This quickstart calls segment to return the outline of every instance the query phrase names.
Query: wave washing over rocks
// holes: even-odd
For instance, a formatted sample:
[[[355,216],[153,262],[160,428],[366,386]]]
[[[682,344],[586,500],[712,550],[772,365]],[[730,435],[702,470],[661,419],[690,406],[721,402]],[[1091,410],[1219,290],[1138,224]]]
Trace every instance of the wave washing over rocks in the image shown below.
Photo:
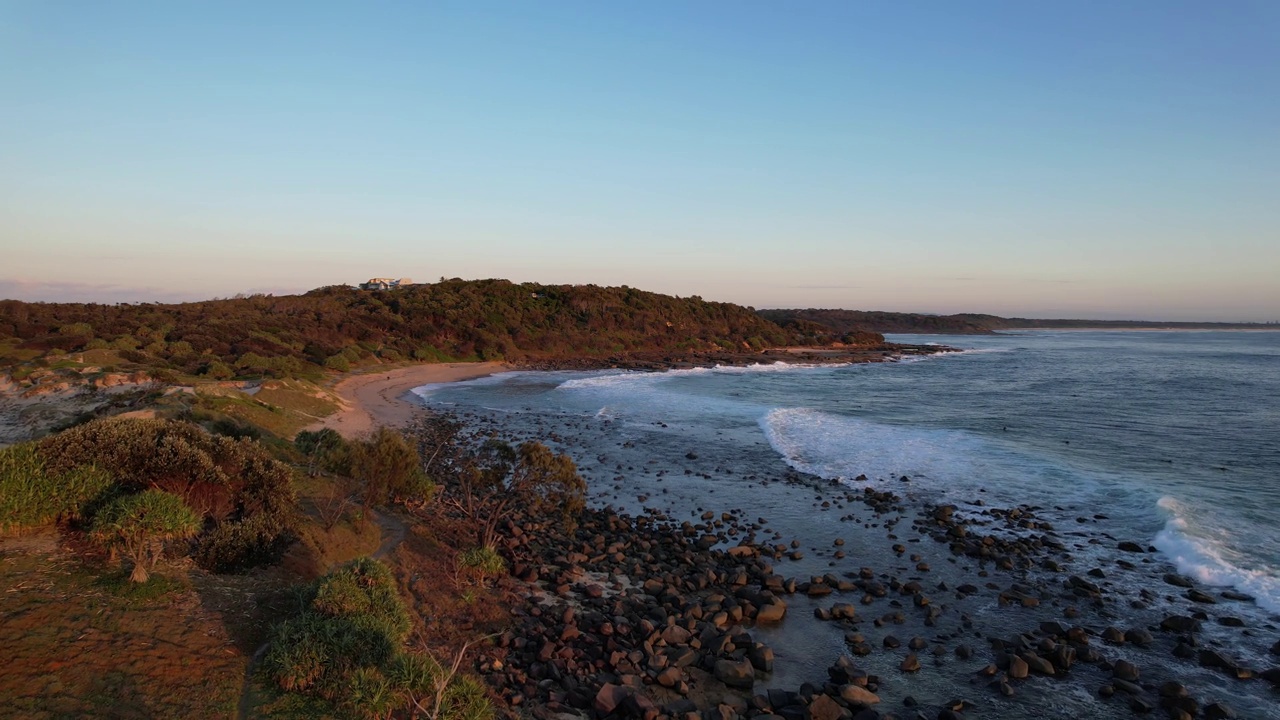
[[[478,431],[548,441],[573,454],[589,483],[595,509],[575,538],[548,545],[535,528],[515,529],[519,575],[540,590],[518,631],[502,640],[487,668],[520,702],[597,716],[688,717],[692,711],[722,717],[842,718],[855,717],[1125,717],[1150,712],[1176,717],[1276,717],[1276,619],[1247,594],[1220,586],[1228,577],[1180,573],[1167,539],[1183,537],[1173,515],[1149,517],[1150,533],[1125,515],[1142,512],[1149,498],[1128,498],[1103,473],[1085,488],[1064,487],[1058,505],[1024,502],[1069,469],[1031,463],[1025,487],[987,487],[1004,466],[1036,460],[1021,450],[982,444],[979,454],[957,452],[958,443],[983,441],[929,427],[890,442],[867,441],[837,464],[838,439],[877,433],[876,422],[832,434],[827,451],[785,430],[791,425],[821,428],[821,415],[783,407],[793,373],[751,372],[752,392],[735,394],[738,377],[712,371],[695,377],[565,373],[512,374],[475,385],[433,389],[428,401],[457,412]],[[895,464],[871,449],[878,444],[918,453]],[[1196,560],[1204,567],[1226,567],[1221,557]],[[974,479],[971,484],[945,482],[958,474]],[[914,464],[919,475],[888,471]],[[849,476],[859,463],[872,472]],[[697,382],[673,394],[670,385]]]

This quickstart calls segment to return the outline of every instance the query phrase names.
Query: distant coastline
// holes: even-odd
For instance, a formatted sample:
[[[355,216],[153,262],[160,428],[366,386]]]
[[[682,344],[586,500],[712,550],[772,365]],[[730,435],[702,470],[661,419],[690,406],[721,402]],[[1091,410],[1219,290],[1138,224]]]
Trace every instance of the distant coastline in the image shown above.
[[[809,308],[805,309],[767,309],[758,311],[761,316],[783,327],[798,328],[813,326],[835,333],[863,332],[899,334],[951,334],[964,335],[989,334],[1005,330],[1050,329],[1119,330],[1153,329],[1170,330],[1280,330],[1280,323],[1249,323],[1182,321],[1059,319],[1044,319],[1009,317],[967,313],[948,315]]]

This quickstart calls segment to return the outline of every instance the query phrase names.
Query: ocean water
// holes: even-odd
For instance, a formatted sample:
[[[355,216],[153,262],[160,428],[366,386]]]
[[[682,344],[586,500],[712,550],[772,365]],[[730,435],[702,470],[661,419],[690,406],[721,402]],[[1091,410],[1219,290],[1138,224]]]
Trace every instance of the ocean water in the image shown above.
[[[813,493],[782,483],[788,469],[857,489],[863,483],[901,493],[908,504],[954,502],[962,508],[1033,504],[1071,543],[1073,573],[1104,566],[1121,593],[1151,589],[1142,610],[1110,609],[1109,622],[1150,625],[1163,612],[1195,610],[1158,579],[1173,568],[1209,588],[1230,588],[1255,598],[1228,606],[1252,631],[1206,628],[1206,640],[1228,648],[1244,662],[1266,668],[1280,601],[1280,332],[1026,331],[989,336],[892,336],[895,342],[946,344],[962,351],[890,363],[805,367],[776,365],[647,373],[622,371],[510,373],[470,382],[419,388],[425,403],[496,424],[508,435],[548,438],[574,455],[591,486],[594,500],[635,511],[651,506],[682,518],[706,509],[737,509],[767,517],[778,538],[798,538],[814,555],[796,566],[796,575],[837,566],[828,549],[858,524],[819,504]],[[876,525],[867,520],[858,547],[863,561],[910,572],[868,535]],[[1158,549],[1134,572],[1114,569],[1119,539]],[[832,658],[812,651],[813,642],[839,653],[840,640],[810,635],[802,639],[814,660],[781,683],[821,670]],[[1240,694],[1213,677],[1203,676],[1206,686]],[[991,607],[974,606],[971,614],[996,613]],[[1064,712],[1081,710],[1065,699]],[[970,569],[955,567],[953,581]]]

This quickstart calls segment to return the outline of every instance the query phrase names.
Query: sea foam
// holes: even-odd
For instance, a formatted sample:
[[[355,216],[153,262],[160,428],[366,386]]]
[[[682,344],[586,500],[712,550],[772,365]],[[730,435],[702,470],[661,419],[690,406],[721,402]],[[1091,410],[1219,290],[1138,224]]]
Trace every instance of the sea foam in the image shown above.
[[[662,383],[680,379],[714,375],[742,375],[764,373],[788,372],[821,369],[836,369],[848,366],[848,363],[815,365],[777,362],[768,364],[761,363],[739,366],[716,365],[718,366],[674,369],[658,372],[630,370],[567,380],[559,385],[557,389],[564,390],[576,390],[598,388],[613,388],[625,386],[629,384],[651,384]]]
[[[1280,613],[1280,579],[1275,568],[1268,567],[1249,569],[1237,566],[1240,553],[1231,550],[1229,534],[1224,530],[1218,531],[1215,538],[1207,536],[1208,529],[1200,527],[1194,521],[1195,513],[1185,504],[1170,496],[1160,498],[1156,505],[1168,515],[1164,528],[1156,535],[1153,545],[1176,565],[1180,573],[1206,585],[1232,588],[1254,596],[1258,605],[1268,611]]]
[[[933,492],[939,501],[960,502],[971,500],[980,491],[990,500],[999,502],[1088,506],[1103,501],[1114,507],[1118,479],[1086,468],[1071,466],[1062,458],[1037,454],[970,431],[884,423],[807,408],[777,408],[765,413],[758,423],[769,443],[787,464],[798,471],[850,483],[861,474],[872,480],[891,480],[908,475],[911,489]],[[1129,501],[1124,511],[1149,510],[1149,501]]]

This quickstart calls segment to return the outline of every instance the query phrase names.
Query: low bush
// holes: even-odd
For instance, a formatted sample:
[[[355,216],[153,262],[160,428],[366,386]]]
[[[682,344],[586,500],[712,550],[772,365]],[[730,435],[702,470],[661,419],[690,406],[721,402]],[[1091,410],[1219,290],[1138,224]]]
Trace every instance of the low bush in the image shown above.
[[[428,655],[407,652],[402,646],[410,628],[409,616],[399,596],[390,570],[375,560],[362,557],[303,587],[298,594],[299,614],[277,626],[263,665],[264,671],[281,690],[324,699],[342,716],[360,718],[383,717],[400,708],[412,708],[438,720],[485,720],[493,714],[482,687],[472,679],[457,674],[457,663],[448,671]]]
[[[482,545],[459,553],[455,560],[457,568],[457,578],[459,586],[466,585],[470,580],[478,584],[483,582],[490,578],[501,575],[507,571],[506,561],[490,546]]]
[[[146,582],[167,541],[192,537],[200,529],[200,518],[175,494],[153,489],[138,493],[118,496],[95,512],[90,532],[91,539],[113,549],[121,549],[134,562],[130,580],[139,583]]]
[[[380,427],[370,437],[350,443],[350,463],[352,476],[360,483],[366,507],[375,507],[393,501],[428,501],[435,492],[435,486],[422,469],[422,462],[416,447],[396,431],[386,427]]]
[[[193,557],[197,564],[210,571],[221,573],[233,573],[277,561],[282,555],[294,538],[288,527],[279,518],[269,515],[255,515],[236,522],[220,522],[198,539]]]
[[[273,459],[262,445],[247,438],[236,439],[207,432],[194,423],[168,420],[107,418],[81,425],[40,441],[34,446],[50,474],[65,475],[84,467],[97,467],[115,477],[121,489],[130,494],[154,489],[176,495],[213,529],[199,544],[197,560],[208,569],[222,571],[245,568],[272,559],[287,541],[296,501],[291,468]]]

